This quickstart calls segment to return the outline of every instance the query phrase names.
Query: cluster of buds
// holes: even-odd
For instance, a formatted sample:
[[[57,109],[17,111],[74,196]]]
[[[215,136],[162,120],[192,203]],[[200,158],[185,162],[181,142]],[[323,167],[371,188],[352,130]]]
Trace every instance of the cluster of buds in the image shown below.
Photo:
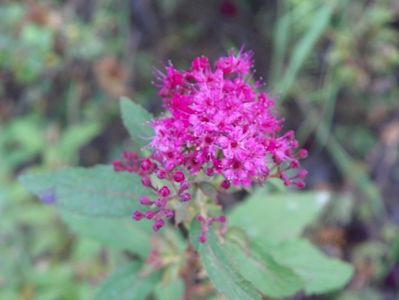
[[[169,170],[162,168],[160,163],[153,158],[141,158],[136,152],[123,152],[123,160],[113,161],[113,167],[116,172],[124,172],[135,173],[141,176],[141,182],[143,186],[153,191],[157,198],[152,199],[148,196],[141,196],[138,201],[143,207],[147,207],[147,211],[134,211],[132,217],[135,221],[139,221],[145,219],[153,221],[153,230],[157,232],[166,224],[166,220],[173,218],[175,214],[174,210],[170,208],[168,204],[172,200],[177,199],[182,202],[187,202],[191,200],[191,193],[188,192],[189,188],[189,184],[184,173],[179,170]],[[154,175],[160,181],[166,184],[159,187],[154,185],[152,178]]]

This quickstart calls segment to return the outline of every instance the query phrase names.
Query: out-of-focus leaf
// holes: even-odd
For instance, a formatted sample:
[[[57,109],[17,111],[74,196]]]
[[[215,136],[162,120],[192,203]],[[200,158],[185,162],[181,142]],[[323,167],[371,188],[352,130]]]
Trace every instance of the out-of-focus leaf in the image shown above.
[[[245,300],[262,299],[261,295],[255,287],[247,280],[242,276],[230,260],[229,255],[224,250],[223,245],[221,245],[213,231],[208,231],[208,241],[203,244],[198,243],[199,229],[195,225],[191,231],[191,238],[193,243],[197,248],[199,254],[203,265],[209,277],[215,288],[229,300]]]
[[[371,179],[367,171],[353,159],[348,154],[343,147],[339,144],[335,138],[330,137],[327,143],[326,149],[327,149],[336,163],[337,166],[340,170],[348,179],[352,180],[365,197],[369,206],[371,213],[377,218],[383,218],[386,214],[386,210],[379,190],[376,184]],[[318,133],[315,137],[321,138],[322,133],[325,133],[324,126],[320,126]]]
[[[154,135],[154,132],[149,123],[153,119],[152,115],[141,106],[126,98],[122,98],[120,101],[121,113],[123,122],[125,126],[133,140],[133,142],[141,148],[148,145]]]
[[[0,12],[0,17],[3,23],[7,25],[9,25],[12,29],[11,25],[15,25],[16,22],[20,22],[24,15],[24,7],[19,3],[10,3],[7,5],[5,5],[1,7]]]
[[[348,264],[339,260],[327,257],[319,250],[307,241],[299,239],[297,240],[287,241],[277,246],[273,246],[268,250],[279,263],[292,269],[305,280],[305,292],[308,294],[320,294],[333,291],[341,288],[345,286],[351,278],[353,274],[353,268]]]
[[[94,239],[104,245],[116,248],[122,250],[128,250],[137,254],[144,258],[146,258],[150,250],[150,240],[152,233],[150,222],[135,222],[126,217],[120,218],[89,217],[66,212],[62,212],[62,219],[66,222],[73,231],[83,236]]]
[[[33,47],[37,47],[42,51],[46,51],[50,50],[52,45],[53,39],[53,35],[52,31],[47,28],[38,26],[31,24],[28,25],[23,27],[23,29],[21,33],[21,37],[22,41],[28,45]]]
[[[281,78],[281,74],[283,67],[284,59],[286,52],[288,49],[288,45],[290,29],[290,25],[292,21],[292,13],[288,13],[285,15],[279,17],[276,21],[275,26],[273,32],[273,56],[272,71],[270,75],[274,82],[279,78]],[[280,1],[279,3],[282,7],[286,6],[286,1]]]
[[[35,115],[31,115],[24,118],[19,119],[12,122],[7,126],[0,129],[0,164],[2,168],[8,168],[12,169],[20,164],[29,160],[39,153],[44,148],[45,144],[41,126],[40,125],[40,121]]]
[[[155,295],[157,300],[178,300],[183,299],[184,289],[184,284],[182,280],[178,279],[173,281],[166,284],[160,283],[157,287],[155,291]]]
[[[278,86],[278,92],[281,92],[280,98],[284,98],[287,94],[292,86],[293,83],[305,61],[307,57],[311,52],[314,46],[320,37],[327,27],[330,21],[334,8],[332,4],[327,4],[320,7],[308,31],[298,43],[294,48],[291,57],[291,59],[283,77]]]
[[[39,197],[43,203],[55,203],[60,209],[85,215],[109,217],[126,216],[130,215],[134,210],[140,208],[137,200],[139,196],[148,193],[148,189],[144,189],[141,184],[140,177],[135,174],[114,172],[112,168],[108,166],[97,166],[92,168],[68,168],[56,171],[40,174],[36,174],[32,173],[23,175],[19,178],[21,183],[30,191]]]
[[[267,194],[265,189],[261,188],[248,198],[244,203],[237,206],[229,215],[229,225],[241,228],[254,240],[266,239],[265,240],[278,242],[296,237],[301,234],[305,227],[310,223],[316,219],[329,199],[329,194],[325,192],[309,192],[293,193]]]
[[[295,294],[301,290],[304,286],[304,281],[289,268],[277,262],[267,253],[263,251],[258,247],[252,247],[249,249],[245,249],[237,244],[230,242],[226,242],[223,246],[223,251],[231,257],[231,260],[235,265],[244,278],[251,282],[254,286],[264,294],[270,297],[277,297],[275,298],[287,297]]]
[[[65,160],[69,160],[73,158],[81,147],[87,143],[99,133],[101,129],[100,125],[93,123],[88,124],[83,124],[69,127],[64,133],[60,142],[59,148],[60,154]]]
[[[361,290],[353,291],[346,291],[341,294],[337,296],[336,300],[381,300],[381,293],[374,289],[370,288],[362,288]]]
[[[153,290],[156,283],[159,278],[159,274],[157,273],[145,276],[140,273],[141,266],[139,263],[135,262],[122,267],[110,276],[100,288],[95,298],[97,300],[109,300],[113,299],[124,300],[145,300]]]

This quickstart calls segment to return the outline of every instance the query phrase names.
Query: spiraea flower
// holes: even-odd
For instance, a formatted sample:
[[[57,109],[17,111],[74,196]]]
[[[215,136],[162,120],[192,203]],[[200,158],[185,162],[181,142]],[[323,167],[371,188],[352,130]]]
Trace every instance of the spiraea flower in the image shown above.
[[[143,185],[153,190],[157,194],[157,199],[141,198],[140,203],[148,210],[133,212],[133,219],[138,220],[145,218],[153,221],[153,228],[156,232],[166,224],[167,219],[172,219],[175,213],[170,203],[175,200],[188,203],[192,198],[193,183],[199,175],[220,182],[220,189],[227,189],[232,186],[243,187],[264,183],[268,178],[279,177],[286,186],[294,185],[300,188],[304,187],[305,170],[300,168],[299,159],[306,157],[306,150],[297,150],[298,144],[292,130],[281,135],[283,120],[276,116],[274,102],[266,93],[260,90],[260,84],[254,81],[252,67],[252,55],[248,52],[239,52],[218,59],[212,66],[206,57],[199,57],[193,60],[191,68],[185,71],[178,70],[172,65],[167,66],[165,74],[160,75],[160,86],[159,95],[162,99],[166,111],[165,115],[153,121],[150,125],[154,128],[155,135],[149,145],[152,154],[148,157],[143,158],[134,153],[125,153],[123,161],[114,162],[115,171],[135,172],[141,176]],[[197,218],[201,225],[202,231],[200,242],[206,242],[206,232],[212,223],[219,222],[223,227],[226,220],[224,216],[215,216],[209,217],[201,215]],[[165,185],[155,186],[153,182],[155,177]]]

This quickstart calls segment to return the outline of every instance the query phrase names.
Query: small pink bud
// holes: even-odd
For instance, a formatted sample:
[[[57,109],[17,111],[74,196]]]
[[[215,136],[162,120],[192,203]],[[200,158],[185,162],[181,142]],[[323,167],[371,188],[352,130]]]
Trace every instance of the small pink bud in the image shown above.
[[[163,186],[158,192],[160,196],[165,197],[165,198],[169,196],[170,194],[170,190],[167,186]]]
[[[139,221],[144,217],[143,213],[139,211],[135,211],[132,215],[132,217],[135,221]]]
[[[300,158],[306,158],[308,155],[308,151],[305,149],[301,149],[300,151],[299,149],[298,156]]]
[[[165,217],[169,219],[174,217],[175,214],[173,210],[169,209],[165,209],[164,212]]]
[[[187,202],[191,200],[192,198],[191,194],[189,193],[184,193],[180,195],[180,198],[182,202]]]
[[[286,178],[286,179],[283,180],[284,185],[288,187],[289,186],[292,184],[291,180],[290,180]]]
[[[202,215],[198,215],[200,216],[197,216],[197,221],[201,223],[205,223],[206,221],[206,220]]]
[[[218,216],[218,221],[221,223],[225,223],[226,221],[226,217],[224,216],[220,216],[219,218]]]
[[[161,208],[165,206],[166,202],[164,198],[160,199],[157,199],[155,202],[155,206],[158,206],[156,207]]]
[[[115,172],[119,172],[124,171],[124,169],[123,165],[121,161],[115,161],[112,163],[113,167],[113,168]]]
[[[166,171],[170,172],[171,171],[175,168],[175,164],[172,162],[167,162],[165,166]]]
[[[152,205],[153,202],[152,202],[150,198],[146,196],[141,196],[143,197],[140,197],[139,201],[141,205],[146,205],[144,206]]]
[[[308,173],[305,169],[301,169],[298,173],[297,177],[298,175],[298,177],[303,179],[304,178],[306,177]]]
[[[224,180],[221,184],[221,186],[222,188],[227,190],[228,189],[230,188],[230,182],[228,180]]]
[[[291,130],[289,131],[284,135],[290,140],[293,139],[295,136],[295,134],[293,130]]]
[[[205,234],[201,234],[199,238],[199,242],[203,244],[206,243],[207,239]]]
[[[143,176],[141,179],[141,181],[142,185],[146,187],[150,187],[152,185],[151,180],[148,176]]]
[[[295,169],[299,167],[299,162],[297,160],[293,160],[292,162],[291,160],[290,167],[290,168]]]
[[[279,156],[275,155],[273,157],[274,162],[279,165],[280,164],[282,163],[282,160]]]
[[[164,220],[160,219],[156,221],[155,221],[152,227],[155,232],[159,231],[165,224]]]
[[[185,181],[181,183],[180,186],[179,191],[184,191],[188,189],[189,187],[189,183],[186,181]]]
[[[302,181],[298,181],[294,184],[300,189],[303,189],[305,187],[305,183]]]
[[[152,211],[148,210],[150,211],[148,211],[144,213],[144,217],[149,220],[151,220],[156,214],[156,212]]]
[[[178,171],[174,173],[173,178],[175,182],[179,183],[184,181],[185,177],[184,173],[180,171]]]
[[[165,179],[167,175],[167,172],[165,170],[161,170],[161,169],[157,171],[157,177],[160,179]]]
[[[209,168],[205,170],[207,171],[205,172],[207,176],[211,176],[215,173],[214,172],[213,168]]]
[[[222,161],[220,160],[213,160],[213,164],[214,166],[217,170],[221,170],[223,166],[222,165]]]
[[[144,159],[141,163],[141,169],[144,171],[149,171],[151,168],[152,170],[153,164],[151,161],[152,160],[146,159]]]
[[[279,178],[283,181],[287,181],[288,179],[287,175],[286,174],[281,172],[279,175]]]

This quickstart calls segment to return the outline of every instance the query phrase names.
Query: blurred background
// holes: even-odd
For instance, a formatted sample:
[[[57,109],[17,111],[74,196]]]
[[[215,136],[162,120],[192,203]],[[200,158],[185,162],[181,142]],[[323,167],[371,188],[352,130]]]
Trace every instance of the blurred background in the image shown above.
[[[115,268],[119,252],[103,248],[92,240],[79,238],[66,228],[52,208],[31,197],[15,180],[18,175],[29,168],[50,170],[65,166],[89,166],[99,163],[108,163],[128,147],[128,135],[119,118],[118,98],[127,95],[157,115],[162,109],[154,84],[155,69],[162,69],[171,59],[178,68],[186,68],[193,57],[204,54],[214,60],[230,49],[243,47],[254,51],[257,75],[265,84],[265,89],[276,98],[286,122],[287,129],[295,129],[299,140],[311,153],[304,163],[309,172],[307,189],[331,191],[333,198],[322,219],[309,230],[308,237],[328,254],[351,262],[357,270],[353,280],[344,291],[313,299],[367,300],[378,299],[399,299],[399,11],[399,2],[395,0],[338,0],[334,1],[312,0],[201,0],[136,0],[122,1],[100,0],[49,0],[13,1],[1,0],[0,5],[0,299],[8,300],[19,299],[92,299],[96,286]]]

